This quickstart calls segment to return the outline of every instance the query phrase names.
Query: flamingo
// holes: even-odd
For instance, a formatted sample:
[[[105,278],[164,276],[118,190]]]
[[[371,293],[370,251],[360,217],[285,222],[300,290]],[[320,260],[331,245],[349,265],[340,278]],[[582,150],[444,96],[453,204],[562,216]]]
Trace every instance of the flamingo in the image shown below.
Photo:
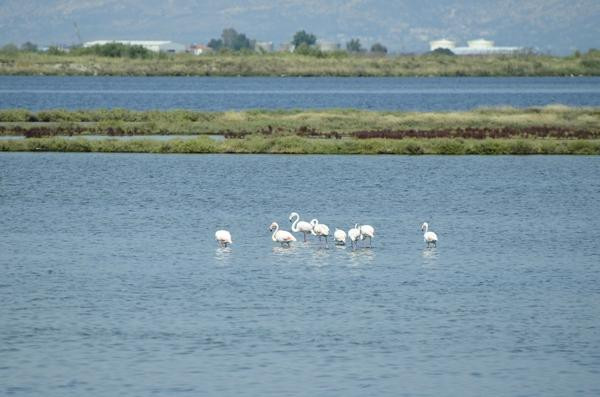
[[[374,229],[372,226],[368,225],[363,225],[358,228],[362,237],[361,239],[364,239],[365,237],[369,237],[369,247],[371,247],[372,243],[371,241],[374,236]]]
[[[313,227],[309,222],[303,221],[299,221],[299,214],[296,212],[292,212],[289,217],[290,222],[293,222],[291,228],[293,232],[302,232],[304,236],[304,242],[308,241],[307,240],[306,237],[307,233],[311,233],[313,229]],[[295,218],[295,220],[292,219]]]
[[[431,232],[433,231],[428,231],[428,223],[424,222],[421,227],[421,231],[424,231],[424,242],[428,243],[427,244],[427,247],[430,247],[430,244],[433,244],[434,247],[436,247],[438,238],[436,234],[437,233]]]
[[[232,240],[230,232],[226,230],[219,230],[215,232],[215,238],[219,245],[219,246],[223,247],[227,247],[228,244],[232,244]]]
[[[334,234],[334,238],[336,245],[345,245],[346,236],[346,232],[336,227]]]
[[[272,240],[275,242],[279,242],[283,247],[285,243],[289,247],[291,242],[297,241],[295,237],[291,233],[287,231],[279,230],[279,225],[274,221],[269,228],[270,231],[273,231]]]
[[[324,224],[320,224],[318,220],[316,219],[312,219],[310,223],[311,223],[312,227],[312,234],[315,235],[319,237],[319,241],[321,241],[321,237],[325,237],[325,242],[327,246],[327,238],[329,235],[329,230],[328,226]]]
[[[348,236],[351,242],[352,247],[354,248],[354,246],[358,247],[358,240],[362,240],[363,238],[362,234],[361,234],[357,224],[355,224],[354,228],[351,228],[348,232]]]

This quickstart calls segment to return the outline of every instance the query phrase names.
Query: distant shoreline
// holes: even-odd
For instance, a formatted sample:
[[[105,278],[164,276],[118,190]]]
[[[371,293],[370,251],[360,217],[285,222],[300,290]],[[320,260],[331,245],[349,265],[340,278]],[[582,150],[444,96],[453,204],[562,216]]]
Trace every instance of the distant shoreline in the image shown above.
[[[288,76],[401,77],[456,76],[490,77],[495,76],[600,76],[600,51],[592,51],[588,53],[564,57],[526,54],[514,55],[459,56],[437,55],[393,55],[384,56],[350,55],[343,53],[325,54],[321,57],[286,53],[250,54],[218,54],[195,56],[188,53],[150,59],[118,58],[84,55],[54,55],[39,53],[0,54],[0,75],[93,76]]]

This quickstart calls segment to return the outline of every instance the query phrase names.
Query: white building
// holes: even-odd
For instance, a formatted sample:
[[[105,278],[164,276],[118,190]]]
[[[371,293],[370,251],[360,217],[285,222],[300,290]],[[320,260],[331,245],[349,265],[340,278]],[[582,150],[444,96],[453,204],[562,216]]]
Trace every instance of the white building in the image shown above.
[[[453,50],[455,47],[455,42],[451,40],[445,39],[441,39],[439,40],[435,40],[430,42],[430,51],[433,51],[437,49],[448,49]]]
[[[95,41],[91,41],[83,44],[84,47],[90,47],[96,45],[103,45],[111,43],[118,43],[126,45],[138,45],[143,47],[151,51],[155,52],[159,52],[176,53],[185,52],[186,46],[182,44],[177,43],[170,41],[164,41],[120,40],[97,40]]]
[[[273,52],[274,49],[273,42],[269,41],[270,42],[256,42],[254,47],[256,51],[269,52]]]
[[[469,46],[465,47],[456,47],[451,49],[452,52],[457,55],[481,55],[504,54],[512,54],[523,51],[523,47],[517,47],[495,46],[493,41],[482,39],[475,39],[467,42]]]
[[[317,46],[321,51],[326,52],[331,52],[336,51],[340,49],[340,44],[338,43],[323,40],[323,41],[319,40],[317,43]]]
[[[195,44],[190,46],[189,50],[195,55],[200,55],[208,53],[213,51],[212,48],[206,46],[201,44]]]

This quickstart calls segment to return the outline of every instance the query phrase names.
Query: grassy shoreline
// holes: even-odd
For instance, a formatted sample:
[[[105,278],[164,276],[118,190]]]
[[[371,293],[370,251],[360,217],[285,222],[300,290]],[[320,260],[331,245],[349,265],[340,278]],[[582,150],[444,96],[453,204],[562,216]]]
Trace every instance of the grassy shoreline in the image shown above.
[[[0,109],[0,135],[23,135],[29,139],[0,139],[0,151],[110,152],[163,153],[258,153],[291,154],[437,154],[452,155],[477,154],[600,154],[600,108],[574,108],[555,105],[538,108],[517,109],[513,108],[490,108],[459,112],[389,112],[348,109],[328,110],[256,110],[232,112],[201,112],[181,110],[163,111],[135,111],[119,109],[79,110],[70,111],[58,109],[35,112],[22,109]],[[196,135],[195,138],[162,140],[143,138],[152,135]],[[226,139],[217,142],[206,135],[223,134]],[[105,139],[86,139],[86,135],[106,135]],[[119,136],[133,136],[129,139],[118,139]]]
[[[533,138],[570,138],[591,139],[600,138],[600,108],[578,108],[554,105],[550,106],[520,109],[514,108],[485,108],[459,112],[422,112],[370,111],[350,109],[304,110],[256,110],[229,112],[206,112],[183,110],[157,111],[136,111],[121,109],[75,110],[71,111],[59,109],[34,112],[23,109],[0,109],[0,135],[23,135],[29,137],[40,137],[62,135],[185,135],[214,134],[234,138],[240,138],[253,135],[274,136],[296,135],[306,137],[338,138],[342,137],[369,138]]]
[[[426,154],[445,155],[526,155],[539,154],[600,155],[600,140],[530,139],[451,139],[445,138],[392,140],[378,138],[359,140],[361,139],[314,139],[295,136],[273,137],[254,136],[244,139],[234,139],[218,142],[204,136],[200,136],[194,139],[175,139],[164,141],[145,139],[120,140],[116,139],[92,140],[83,138],[67,139],[58,137],[15,140],[0,140],[0,152],[103,152],[126,153],[206,153],[285,154],[369,154],[422,155]]]
[[[526,54],[515,55],[464,56],[424,55],[403,55],[379,57],[375,56],[353,55],[342,53],[324,54],[319,57],[287,53],[251,54],[220,53],[200,56],[185,54],[147,59],[116,58],[86,55],[53,55],[45,53],[30,53],[0,54],[0,75],[117,76],[368,76],[372,77],[445,76],[600,76],[600,51],[590,51],[589,53],[564,57]]]

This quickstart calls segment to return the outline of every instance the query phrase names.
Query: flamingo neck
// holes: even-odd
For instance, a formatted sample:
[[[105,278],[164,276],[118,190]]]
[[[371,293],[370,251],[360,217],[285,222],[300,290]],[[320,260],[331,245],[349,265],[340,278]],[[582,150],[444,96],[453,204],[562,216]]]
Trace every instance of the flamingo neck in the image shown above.
[[[426,223],[423,225],[424,229],[424,234],[427,234],[428,230],[428,224]]]
[[[299,214],[295,213],[293,213],[291,217],[291,218],[295,218],[295,219],[292,224],[291,228],[293,232],[298,232],[298,229],[297,224],[299,221]]]
[[[279,225],[277,224],[275,224],[275,230],[273,232],[272,237],[272,241],[277,241],[275,236],[276,236],[277,233],[279,229]]]

